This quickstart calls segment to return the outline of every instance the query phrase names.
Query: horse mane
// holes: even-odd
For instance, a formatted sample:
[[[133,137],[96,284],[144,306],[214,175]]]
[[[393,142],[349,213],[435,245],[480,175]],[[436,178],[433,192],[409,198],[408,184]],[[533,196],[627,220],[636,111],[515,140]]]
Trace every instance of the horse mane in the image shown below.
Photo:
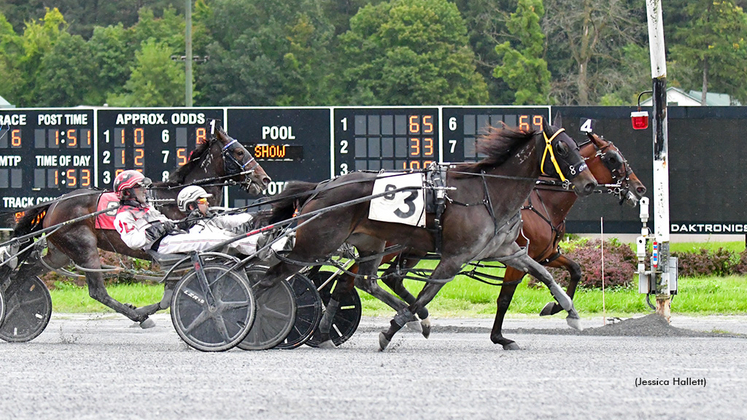
[[[487,132],[477,139],[476,149],[480,153],[487,155],[487,157],[477,162],[458,163],[454,169],[458,172],[478,173],[484,170],[491,169],[501,165],[506,162],[516,149],[523,146],[535,136],[537,132],[532,130],[528,131],[521,130],[517,128],[504,127],[500,128],[492,127],[488,127]]]
[[[212,143],[212,139],[211,141],[198,144],[195,150],[191,153],[187,162],[169,175],[168,184],[183,184],[187,175],[193,170],[195,166],[200,164],[204,154],[208,151]]]
[[[301,181],[292,181],[287,183],[283,191],[272,199],[272,214],[271,212],[269,223],[275,223],[292,218],[295,211],[314,191],[318,184],[317,183]]]

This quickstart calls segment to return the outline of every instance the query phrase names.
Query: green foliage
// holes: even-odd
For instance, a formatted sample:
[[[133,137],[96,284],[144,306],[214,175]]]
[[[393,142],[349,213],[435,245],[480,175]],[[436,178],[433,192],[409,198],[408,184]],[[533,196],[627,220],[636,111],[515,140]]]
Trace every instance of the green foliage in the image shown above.
[[[634,105],[637,93],[651,87],[644,2],[529,0],[344,0],[196,0],[193,5],[192,45],[195,57],[210,57],[208,62],[193,65],[197,105],[305,105],[541,103],[604,105]],[[185,55],[183,0],[59,0],[51,10],[40,0],[0,1],[0,79],[0,94],[17,106],[103,105],[109,97],[118,103],[139,103],[131,98],[133,85],[126,87],[139,50],[150,39],[170,49],[173,56]],[[663,3],[665,37],[669,54],[668,85],[689,89],[706,90],[726,93],[747,104],[747,80],[732,75],[747,73],[745,0],[671,0]],[[148,104],[165,95],[149,93]]]
[[[22,50],[15,64],[18,71],[25,76],[19,82],[19,95],[16,99],[18,106],[32,106],[43,103],[44,99],[40,89],[42,85],[41,74],[42,61],[45,55],[53,50],[54,45],[61,34],[66,33],[66,22],[57,8],[51,10],[47,9],[45,17],[39,20],[27,23],[26,27],[21,40]]]
[[[23,83],[23,74],[17,67],[17,63],[22,53],[22,40],[20,36],[16,34],[12,26],[1,13],[0,15],[0,80],[9,81],[14,81],[14,83],[0,83],[0,95],[8,100],[12,103],[20,96]]]
[[[117,95],[110,95],[108,99],[109,104],[113,106],[171,106],[184,105],[184,91],[185,75],[179,64],[171,60],[173,50],[166,44],[156,42],[151,38],[144,42],[140,51],[136,53],[136,65],[132,70],[130,78],[125,85],[125,93]]]
[[[71,107],[86,103],[90,82],[97,77],[97,72],[91,57],[89,46],[79,35],[71,35],[67,33],[62,33],[50,51],[43,56],[39,69],[39,76],[36,87],[38,98],[36,105],[41,106]]]
[[[341,80],[343,88],[340,93],[341,103],[361,105],[452,104],[483,104],[487,99],[487,87],[481,75],[475,71],[474,54],[469,47],[466,36],[466,27],[456,7],[445,0],[394,0],[374,6],[367,6],[351,19],[351,29],[340,37],[343,65]]]
[[[94,105],[104,105],[108,94],[120,94],[124,92],[124,87],[130,75],[130,67],[139,45],[131,41],[132,33],[124,28],[121,23],[115,26],[101,27],[95,28],[92,36],[88,43],[91,51],[91,59],[97,72],[96,77],[92,79],[87,98],[86,103]]]
[[[205,48],[210,60],[201,66],[197,75],[197,85],[201,93],[198,100],[207,105],[319,105],[331,102],[329,86],[334,77],[330,50],[334,29],[313,0],[285,0],[270,2],[262,0],[221,0],[210,3],[210,10],[201,12],[207,32],[213,41]]]
[[[690,3],[687,8],[688,21],[675,32],[675,39],[679,42],[671,47],[672,55],[679,61],[689,63],[699,70],[697,79],[690,81],[689,85],[697,88],[699,81],[703,91],[712,90],[733,95],[743,103],[747,103],[747,85],[735,79],[734,74],[747,74],[747,42],[744,37],[747,32],[747,16],[742,9],[730,0],[702,0]]]
[[[544,8],[541,0],[519,0],[517,11],[512,14],[507,24],[509,32],[517,38],[517,49],[513,48],[508,41],[496,46],[496,52],[503,62],[495,68],[494,77],[502,78],[515,93],[515,105],[535,104],[547,104],[550,87],[550,73],[547,68],[547,64],[542,57],[545,38],[539,24],[540,18],[544,13]]]

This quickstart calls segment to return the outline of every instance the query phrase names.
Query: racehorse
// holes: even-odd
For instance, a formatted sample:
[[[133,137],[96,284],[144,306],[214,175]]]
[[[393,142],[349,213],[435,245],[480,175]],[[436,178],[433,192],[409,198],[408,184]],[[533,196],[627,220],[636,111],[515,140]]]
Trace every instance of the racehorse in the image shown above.
[[[531,258],[543,265],[556,268],[563,268],[569,272],[570,278],[566,293],[572,299],[582,275],[581,268],[577,263],[561,253],[558,246],[565,233],[565,220],[578,196],[556,180],[541,177],[522,208],[521,214],[523,222],[522,234],[515,240],[520,247],[528,247],[528,253]],[[622,204],[626,202],[634,207],[647,190],[635,174],[620,150],[615,145],[592,133],[587,133],[589,141],[580,145],[580,153],[586,161],[588,167],[602,189],[608,193],[617,196]],[[502,336],[502,324],[518,284],[527,273],[507,265],[497,303],[497,310],[494,325],[490,336],[492,341],[507,350],[519,348],[515,342]],[[390,260],[397,256],[397,260],[381,276],[382,281],[406,302],[412,304],[416,298],[403,286],[403,277],[395,274],[404,272],[418,263],[425,254],[415,255],[403,252],[385,256],[384,261]],[[423,334],[427,337],[430,331],[427,308],[422,308],[418,315],[421,320]],[[563,310],[557,302],[549,302],[541,312],[542,316],[555,314]]]
[[[133,250],[126,245],[114,229],[96,229],[95,217],[84,217],[96,213],[99,197],[105,192],[98,190],[83,189],[70,192],[52,201],[26,209],[14,228],[13,237],[18,237],[59,225],[59,229],[46,236],[47,254],[42,257],[40,247],[29,247],[18,255],[19,268],[11,273],[9,283],[3,274],[1,279],[6,291],[6,299],[10,299],[14,284],[20,284],[27,279],[67,265],[71,261],[84,270],[90,297],[147,328],[155,324],[147,318],[159,309],[157,304],[135,309],[133,305],[121,303],[111,297],[105,289],[99,254],[96,248],[150,261],[151,256],[141,250]],[[153,191],[158,198],[175,200],[181,186],[188,184],[198,184],[223,179],[230,179],[241,184],[247,192],[260,194],[272,180],[250,153],[238,142],[218,127],[211,135],[210,140],[201,144],[192,152],[187,163],[171,173],[167,182],[152,184]],[[222,187],[214,184],[204,186],[212,194],[211,205],[220,203],[222,196]],[[183,218],[175,204],[162,207],[163,214],[175,219]],[[78,218],[83,220],[64,225],[70,221]]]
[[[380,350],[385,349],[394,334],[434,297],[440,288],[460,271],[462,265],[471,261],[492,257],[530,273],[545,283],[563,308],[568,311],[568,325],[579,327],[579,319],[572,302],[543,267],[534,261],[514,242],[521,226],[519,211],[539,176],[544,173],[571,182],[579,195],[587,195],[593,192],[597,184],[580,155],[576,144],[560,127],[550,126],[545,120],[542,131],[525,131],[509,128],[495,129],[479,139],[477,148],[488,157],[476,163],[465,163],[449,167],[445,174],[448,204],[441,216],[441,232],[415,226],[375,221],[368,218],[371,196],[377,174],[359,172],[349,173],[322,184],[290,183],[276,199],[270,223],[290,219],[300,194],[309,195],[298,213],[299,221],[294,248],[281,262],[270,268],[263,283],[269,285],[298,271],[304,266],[324,261],[346,241],[357,248],[362,260],[354,284],[398,310],[388,331],[380,335]],[[416,301],[409,306],[380,288],[375,275],[386,241],[425,252],[434,252],[438,234],[441,239],[441,259]],[[320,324],[321,333],[326,334],[339,304],[338,296],[352,289],[352,282],[347,285],[337,285]],[[434,215],[429,213],[426,218],[426,227],[434,226]]]

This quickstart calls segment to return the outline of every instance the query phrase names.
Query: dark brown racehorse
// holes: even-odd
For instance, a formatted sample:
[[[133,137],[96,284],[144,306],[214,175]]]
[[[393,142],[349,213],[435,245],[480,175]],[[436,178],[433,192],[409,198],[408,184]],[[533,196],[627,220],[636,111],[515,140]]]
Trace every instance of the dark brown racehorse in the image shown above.
[[[522,234],[517,239],[517,244],[523,247],[528,245],[528,253],[530,257],[546,266],[565,269],[571,274],[567,291],[568,297],[573,298],[582,273],[580,266],[574,261],[560,253],[558,245],[565,234],[565,220],[578,196],[556,180],[541,177],[521,210],[523,222]],[[647,190],[637,177],[619,149],[611,142],[607,141],[595,134],[589,133],[589,141],[580,146],[580,153],[585,159],[589,169],[603,190],[618,197],[621,205],[624,201],[634,207]],[[497,302],[497,312],[491,336],[492,341],[503,346],[506,350],[519,348],[515,342],[502,336],[502,324],[518,283],[527,273],[508,266],[504,275],[504,281]],[[414,303],[415,297],[404,287],[401,275],[396,277],[395,272],[413,268],[423,255],[405,254],[389,254],[383,259],[387,261],[399,257],[386,271],[382,277],[383,282],[408,303]],[[427,309],[423,307],[418,315],[421,320],[424,335],[428,336],[430,329]],[[563,310],[556,302],[550,302],[543,309],[540,315],[551,315]]]
[[[146,327],[151,326],[153,322],[145,322],[150,314],[158,311],[158,304],[137,308],[129,304],[123,304],[109,296],[105,288],[101,267],[98,249],[149,260],[150,256],[143,251],[130,249],[115,230],[96,229],[94,216],[62,227],[46,236],[47,254],[42,258],[38,247],[31,248],[19,255],[20,267],[9,276],[11,280],[6,290],[11,287],[14,281],[36,276],[67,265],[71,262],[86,270],[86,279],[90,296],[96,300]],[[262,168],[242,145],[219,128],[209,141],[199,145],[191,155],[189,161],[170,175],[169,182],[153,184],[154,194],[161,199],[175,199],[182,185],[200,184],[218,179],[231,179],[241,184],[248,192],[257,194],[264,190],[271,180]],[[48,203],[26,209],[14,229],[13,236],[18,237],[61,224],[96,212],[98,199],[103,192],[95,190],[76,190]],[[211,205],[220,203],[222,196],[222,187],[215,185],[205,185],[206,189],[213,194]],[[183,218],[174,203],[162,207],[162,212],[168,216],[176,219]]]
[[[313,195],[304,204],[299,214],[300,220],[316,215],[296,230],[296,243],[286,260],[272,267],[264,282],[271,283],[298,271],[307,263],[315,263],[329,258],[345,241],[357,247],[361,258],[372,257],[360,265],[359,275],[355,279],[356,285],[393,307],[399,308],[389,331],[380,335],[380,348],[385,349],[394,334],[434,297],[443,284],[451,280],[466,262],[490,257],[498,259],[534,275],[545,283],[564,309],[569,312],[569,324],[578,326],[578,316],[570,300],[545,269],[531,259],[514,243],[520,228],[519,211],[541,173],[570,180],[580,195],[592,194],[597,184],[580,155],[576,143],[560,128],[545,124],[542,131],[528,132],[506,128],[493,131],[479,140],[478,149],[488,157],[477,163],[457,165],[449,168],[446,174],[448,204],[442,216],[442,241],[441,260],[417,300],[409,306],[380,287],[375,276],[386,241],[427,252],[435,251],[436,238],[433,230],[400,224],[375,221],[368,218],[371,197],[376,174],[355,172],[322,184],[298,183],[289,185],[274,205],[272,222],[291,218],[299,192]],[[336,293],[346,293],[353,288],[352,282],[348,285],[337,285],[320,325],[320,331],[324,334],[335,312]],[[433,226],[434,215],[427,214],[426,226]]]

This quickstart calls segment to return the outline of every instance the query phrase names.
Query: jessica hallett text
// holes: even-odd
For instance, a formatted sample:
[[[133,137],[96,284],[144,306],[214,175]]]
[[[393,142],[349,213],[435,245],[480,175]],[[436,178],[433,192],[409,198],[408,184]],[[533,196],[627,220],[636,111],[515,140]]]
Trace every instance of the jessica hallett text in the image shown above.
[[[685,377],[687,378],[676,377],[669,379],[668,378],[662,379],[658,378],[650,379],[646,379],[639,377],[635,380],[635,387],[644,386],[700,386],[705,387],[707,382],[706,378],[697,378]]]

